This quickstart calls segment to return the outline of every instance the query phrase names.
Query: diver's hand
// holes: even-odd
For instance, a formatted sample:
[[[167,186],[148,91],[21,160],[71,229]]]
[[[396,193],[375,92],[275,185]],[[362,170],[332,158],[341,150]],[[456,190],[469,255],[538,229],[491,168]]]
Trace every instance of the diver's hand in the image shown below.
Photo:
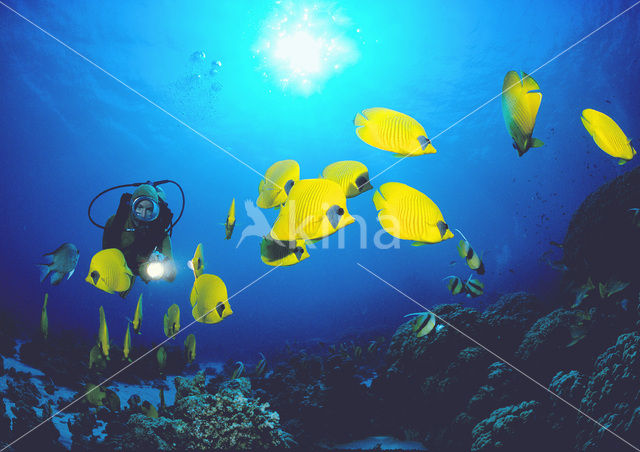
[[[164,262],[164,274],[163,278],[164,280],[169,282],[173,282],[176,276],[177,270],[175,263],[172,259],[167,258]]]

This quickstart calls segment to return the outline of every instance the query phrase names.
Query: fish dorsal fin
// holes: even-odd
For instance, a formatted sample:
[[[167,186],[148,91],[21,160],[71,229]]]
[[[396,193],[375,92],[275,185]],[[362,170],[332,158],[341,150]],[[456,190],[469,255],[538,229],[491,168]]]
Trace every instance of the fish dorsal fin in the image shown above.
[[[374,122],[376,121],[383,120],[391,113],[398,113],[386,108],[378,107],[373,107],[363,110],[362,113],[366,120]]]
[[[540,91],[540,88],[537,82],[529,75],[523,71],[521,74],[521,85],[526,92],[535,91]]]
[[[366,122],[367,120],[359,111],[355,116],[353,120],[353,124],[357,127],[360,127],[366,125]]]
[[[468,241],[465,236],[460,230],[456,228],[455,231],[459,233],[462,237],[464,240],[468,242]]]

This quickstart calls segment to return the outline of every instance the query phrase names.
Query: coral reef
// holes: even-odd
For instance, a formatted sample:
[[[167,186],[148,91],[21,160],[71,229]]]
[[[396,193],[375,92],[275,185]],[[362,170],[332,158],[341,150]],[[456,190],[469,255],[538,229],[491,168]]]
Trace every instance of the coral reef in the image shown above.
[[[579,408],[599,422],[631,443],[636,445],[640,444],[640,374],[640,333],[634,332],[621,335],[613,347],[609,348],[596,359],[594,371],[589,379],[585,393]],[[607,450],[614,450],[623,444],[619,440],[584,417],[580,416],[578,422],[577,448],[584,451]]]
[[[15,371],[12,367],[7,374],[13,379],[9,380],[7,389],[3,396],[13,404],[10,410],[14,418],[12,422],[4,415],[0,423],[5,426],[8,420],[12,430],[2,437],[3,441],[11,442],[25,435],[16,446],[19,450],[32,450],[45,449],[55,451],[65,449],[58,440],[60,433],[50,420],[38,428],[38,434],[27,434],[34,428],[51,416],[52,412],[49,402],[41,402],[40,393],[33,383],[29,379],[29,375]]]
[[[201,373],[191,380],[176,378],[176,404],[169,410],[171,418],[164,417],[152,418],[137,413],[130,416],[121,434],[109,436],[106,444],[124,450],[137,450],[141,448],[150,448],[160,450],[181,450],[238,449],[242,450],[285,447],[292,443],[290,435],[281,430],[278,413],[269,410],[269,405],[247,396],[251,389],[249,379],[241,378],[242,382],[233,382],[222,386],[216,394],[211,394],[205,391],[205,375]]]
[[[640,168],[634,168],[601,187],[587,197],[574,214],[570,222],[564,242],[564,262],[568,268],[568,278],[581,284],[590,276],[595,282],[608,280],[612,278],[624,281],[635,281],[636,289],[638,284],[636,258],[640,253],[640,235],[633,221],[633,214],[628,210],[640,207],[640,192],[637,188],[640,184]]]
[[[535,401],[525,401],[517,405],[513,405],[498,409],[492,412],[489,417],[477,424],[472,431],[473,443],[470,450],[474,452],[505,451],[537,451],[544,447],[548,444],[541,431],[544,427],[539,403]]]
[[[483,321],[495,332],[490,337],[489,342],[485,344],[498,354],[512,354],[522,340],[525,333],[540,316],[544,313],[545,309],[539,301],[532,295],[525,292],[517,292],[510,294],[506,294],[500,297],[497,302],[487,307],[482,314]]]

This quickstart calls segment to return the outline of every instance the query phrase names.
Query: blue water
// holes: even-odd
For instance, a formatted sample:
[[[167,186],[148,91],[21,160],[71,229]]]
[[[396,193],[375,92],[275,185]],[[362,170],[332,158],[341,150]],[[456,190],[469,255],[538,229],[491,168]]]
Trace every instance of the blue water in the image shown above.
[[[302,178],[316,177],[328,163],[347,159],[363,161],[373,176],[398,162],[391,154],[366,145],[354,135],[353,116],[366,107],[385,106],[414,116],[432,138],[500,93],[504,76],[509,69],[532,72],[634,3],[630,1],[461,2],[308,2],[314,33],[335,38],[343,48],[321,63],[326,72],[304,85],[303,77],[287,76],[287,67],[265,48],[265,41],[277,42],[276,25],[288,17],[282,28],[303,24],[304,6],[278,2],[58,2],[6,1],[7,5],[112,75],[107,74],[0,4],[0,141],[2,145],[1,304],[31,326],[25,337],[37,331],[44,292],[49,292],[49,331],[68,329],[89,340],[98,332],[98,306],[104,306],[112,340],[120,344],[139,293],[144,293],[143,334],[138,343],[154,344],[164,339],[161,316],[173,302],[181,306],[183,328],[192,320],[188,299],[194,277],[185,264],[202,241],[207,271],[223,278],[231,296],[273,269],[260,262],[258,237],[249,237],[236,249],[243,228],[251,224],[243,209],[244,199],[256,199],[261,175],[276,160],[292,158],[300,162]],[[561,276],[541,256],[552,249],[551,260],[562,256],[548,241],[562,242],[572,214],[591,190],[638,165],[638,157],[623,167],[597,148],[579,120],[582,108],[595,108],[613,117],[631,139],[639,136],[640,8],[635,8],[534,73],[544,95],[533,134],[547,144],[518,158],[504,125],[499,97],[433,140],[438,154],[405,159],[373,181],[374,188],[395,180],[419,189],[437,203],[451,228],[460,228],[486,261],[485,294],[472,303],[482,306],[495,301],[499,294],[523,289],[547,297]],[[218,325],[196,324],[188,329],[198,337],[198,357],[220,359],[249,356],[293,342],[315,339],[334,340],[355,331],[392,330],[419,307],[358,266],[358,262],[426,307],[445,302],[471,303],[471,299],[449,295],[442,277],[471,274],[456,252],[457,238],[435,245],[381,250],[373,246],[378,227],[371,191],[348,201],[349,212],[361,216],[367,227],[363,237],[357,223],[344,229],[344,248],[335,234],[325,248],[310,249],[311,258],[295,266],[276,269],[229,300],[235,314]],[[137,283],[126,301],[84,283],[91,256],[100,249],[102,232],[87,220],[87,207],[93,196],[110,186],[148,180],[178,180],[186,194],[186,209],[173,234],[173,251],[180,270],[174,283]],[[39,283],[36,262],[64,242],[74,242],[81,252],[75,275],[57,287]],[[121,191],[99,198],[92,213],[100,223],[115,212]],[[225,242],[223,223],[232,197],[238,206],[235,237]],[[180,196],[176,188],[165,186],[173,213],[180,212]],[[223,63],[216,75],[202,72],[215,61]],[[194,132],[198,132],[247,164],[240,163]],[[205,61],[192,59],[193,52],[205,52]],[[266,215],[272,223],[278,213],[270,210]]]

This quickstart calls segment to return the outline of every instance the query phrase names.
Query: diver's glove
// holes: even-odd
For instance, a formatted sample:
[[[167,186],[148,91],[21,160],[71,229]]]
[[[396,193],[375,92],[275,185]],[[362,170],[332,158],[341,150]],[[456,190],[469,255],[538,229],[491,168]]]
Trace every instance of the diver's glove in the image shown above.
[[[162,253],[156,250],[154,250],[149,257],[148,261],[149,263],[154,262],[161,262],[165,260],[166,258]]]
[[[163,266],[163,273],[161,279],[171,282],[175,279],[177,271],[175,263],[172,258],[164,255],[155,249],[149,258],[149,262],[161,262]]]
[[[150,282],[148,281],[163,279],[172,281],[175,277],[175,266],[170,259],[166,258],[163,254],[156,250],[154,250],[145,263],[140,264],[139,271],[142,278],[145,282]]]

